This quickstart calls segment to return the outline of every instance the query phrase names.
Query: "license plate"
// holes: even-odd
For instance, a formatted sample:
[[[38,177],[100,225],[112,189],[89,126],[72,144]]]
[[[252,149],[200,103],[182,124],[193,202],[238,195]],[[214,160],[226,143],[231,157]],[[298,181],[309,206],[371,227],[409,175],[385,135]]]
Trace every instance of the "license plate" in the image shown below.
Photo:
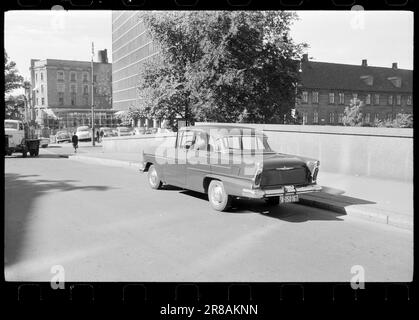
[[[298,202],[299,200],[299,196],[297,195],[284,195],[280,196],[280,201],[281,205],[283,203],[287,203]]]

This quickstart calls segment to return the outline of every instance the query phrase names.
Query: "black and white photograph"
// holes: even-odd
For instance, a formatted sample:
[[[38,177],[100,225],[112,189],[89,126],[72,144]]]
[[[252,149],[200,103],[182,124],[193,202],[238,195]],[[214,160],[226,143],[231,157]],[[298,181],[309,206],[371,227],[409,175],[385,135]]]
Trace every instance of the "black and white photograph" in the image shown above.
[[[411,282],[413,276],[413,11],[369,11],[357,4],[349,10],[308,11],[276,10],[125,10],[66,10],[58,4],[50,10],[11,10],[4,13],[4,68],[5,72],[4,151],[4,275],[6,281],[50,282],[54,287],[69,282],[264,282],[337,282],[359,285],[370,282]]]

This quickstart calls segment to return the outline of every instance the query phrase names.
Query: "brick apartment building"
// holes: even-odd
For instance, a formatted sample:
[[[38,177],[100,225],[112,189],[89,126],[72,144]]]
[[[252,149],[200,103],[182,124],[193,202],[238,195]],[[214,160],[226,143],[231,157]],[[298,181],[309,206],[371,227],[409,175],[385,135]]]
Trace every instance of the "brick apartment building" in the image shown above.
[[[364,122],[372,122],[376,119],[393,119],[398,112],[412,113],[412,82],[413,72],[410,70],[398,69],[396,62],[389,68],[367,66],[367,60],[363,60],[361,65],[350,65],[310,61],[305,53],[301,63],[301,100],[296,109],[303,116],[304,124],[335,125],[341,124],[344,108],[350,104],[350,100],[355,97],[362,100],[365,104],[364,115]],[[147,35],[146,29],[139,11],[112,11],[112,47],[113,61],[112,74],[113,106],[114,110],[126,110],[130,107],[138,107],[140,101],[137,94],[138,73],[140,65],[149,59],[153,59],[158,53],[158,48]],[[158,120],[142,119],[139,125],[159,126]]]
[[[36,111],[36,120],[41,126],[48,127],[52,129],[65,129],[72,130],[78,126],[85,125],[91,125],[91,104],[92,100],[91,65],[91,61],[76,61],[51,59],[41,60],[32,59],[30,68],[31,74],[32,102]],[[95,126],[112,126],[116,121],[112,107],[112,64],[108,63],[106,53],[106,49],[98,52],[98,62],[93,62],[93,70],[95,117]]]
[[[342,124],[342,119],[345,107],[349,105],[351,99],[356,98],[361,100],[364,104],[363,115],[365,123],[371,123],[377,120],[393,120],[398,113],[413,113],[412,99],[413,83],[413,74],[412,70],[399,69],[396,62],[390,68],[368,66],[366,59],[359,65],[352,65],[309,61],[306,53],[301,62],[301,94],[300,101],[296,108],[299,114],[303,116],[303,124],[338,125]]]

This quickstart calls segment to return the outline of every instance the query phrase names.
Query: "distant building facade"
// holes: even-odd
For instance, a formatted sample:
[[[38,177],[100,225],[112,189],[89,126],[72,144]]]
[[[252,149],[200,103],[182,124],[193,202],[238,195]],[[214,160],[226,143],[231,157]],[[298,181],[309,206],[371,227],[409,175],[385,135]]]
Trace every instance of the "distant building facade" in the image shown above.
[[[137,91],[139,68],[145,62],[157,56],[158,52],[157,46],[153,43],[147,34],[147,30],[142,20],[142,13],[138,11],[112,11],[112,79],[113,101],[113,109],[116,111],[126,111],[131,107],[138,108],[140,104],[140,100]],[[141,119],[138,126],[159,126],[158,120],[149,119]]]
[[[106,51],[99,51],[99,62],[93,62],[93,93],[91,79],[92,74],[90,61],[76,61],[51,59],[41,60],[32,59],[30,68],[31,76],[32,98],[32,103],[36,111],[36,121],[43,126],[53,129],[73,129],[78,126],[87,125],[91,126],[91,113],[92,93],[94,96],[95,122],[95,126],[110,126],[115,125],[116,121],[112,107],[112,65],[107,62]]]
[[[404,113],[413,114],[412,94],[413,90],[413,70],[398,69],[397,62],[388,68],[368,66],[366,59],[359,65],[352,65],[309,61],[306,53],[301,62],[301,95],[296,109],[303,120],[303,124],[336,125],[341,125],[345,107],[350,105],[351,99],[356,98],[363,102],[363,122],[372,124],[375,120],[393,120],[398,113]]]

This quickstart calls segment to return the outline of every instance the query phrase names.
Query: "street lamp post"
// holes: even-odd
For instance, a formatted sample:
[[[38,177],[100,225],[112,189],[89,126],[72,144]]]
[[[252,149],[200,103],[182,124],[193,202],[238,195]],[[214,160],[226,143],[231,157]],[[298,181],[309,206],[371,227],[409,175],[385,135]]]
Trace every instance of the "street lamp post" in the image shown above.
[[[94,48],[94,44],[92,41],[92,48],[91,67],[91,109],[91,113],[92,131],[92,145],[95,146],[95,134],[94,115],[94,89],[93,70],[93,64]]]

